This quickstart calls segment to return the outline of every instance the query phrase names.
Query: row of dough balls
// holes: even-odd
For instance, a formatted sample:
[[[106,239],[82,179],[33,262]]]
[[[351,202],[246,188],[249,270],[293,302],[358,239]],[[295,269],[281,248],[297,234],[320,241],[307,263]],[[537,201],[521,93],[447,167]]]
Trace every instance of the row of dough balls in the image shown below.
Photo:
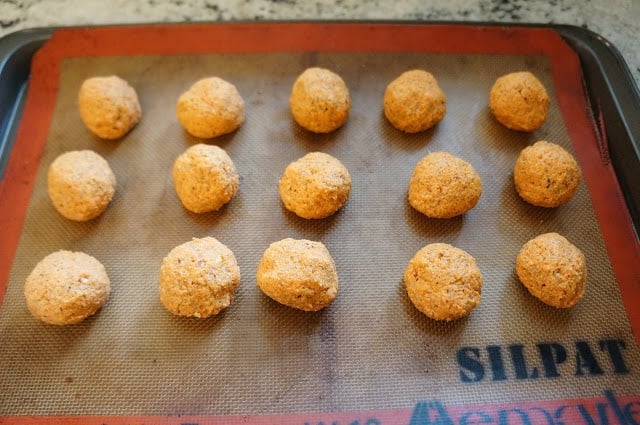
[[[87,221],[97,217],[105,211],[115,194],[116,186],[116,177],[108,163],[103,157],[91,150],[64,152],[50,164],[47,177],[48,194],[55,209],[65,218],[76,221]],[[285,170],[279,184],[279,192],[284,206],[304,218],[324,218],[336,212],[346,201],[350,193],[351,179],[348,170],[340,161],[330,155],[319,152],[312,152],[290,164]],[[183,206],[192,213],[203,213],[218,210],[232,199],[238,191],[239,176],[233,161],[223,149],[213,145],[197,144],[189,148],[175,159],[172,173],[176,192]]]
[[[92,150],[66,152],[54,160],[48,169],[48,192],[55,209],[66,218],[78,221],[90,220],[100,215],[107,207],[115,193],[116,177],[106,160]],[[449,153],[440,151],[427,154],[417,164],[409,181],[408,200],[415,209],[431,218],[451,218],[465,213],[476,205],[482,193],[482,181],[471,164]],[[347,202],[351,189],[351,178],[348,170],[336,157],[320,152],[312,152],[287,165],[278,184],[279,194],[284,207],[304,219],[320,219],[334,214]],[[189,148],[175,159],[172,173],[176,192],[183,206],[189,211],[200,213],[219,210],[238,193],[239,176],[233,161],[223,149],[213,145],[197,144]],[[525,201],[537,206],[556,207],[570,200],[575,193],[581,180],[580,168],[571,154],[558,145],[545,141],[540,141],[522,150],[514,166],[514,181],[517,192]]]
[[[168,311],[179,316],[206,318],[219,313],[232,303],[241,279],[238,264],[232,250],[214,238],[207,237],[187,242],[174,248],[162,261],[159,276],[159,299]],[[24,290],[28,308],[33,316],[49,324],[62,325],[78,323],[97,312],[107,301],[110,291],[110,280],[103,265],[96,258],[81,252],[59,251],[49,255],[37,264],[26,280]],[[420,249],[407,264],[404,274],[404,284],[410,300],[417,309],[432,319],[450,321],[467,316],[480,302],[483,279],[475,259],[465,251],[444,243],[432,243]],[[273,243],[264,252],[256,272],[257,287],[267,296],[283,305],[305,311],[318,311],[330,305],[338,295],[338,276],[333,258],[322,242],[287,238]],[[587,272],[585,258],[580,250],[559,234],[548,232],[525,243],[516,258],[516,274],[531,294],[546,304],[559,308],[573,307],[584,295]]]
[[[217,314],[231,304],[240,282],[240,271],[234,254],[229,248],[214,238],[207,237],[200,239],[195,239],[173,248],[162,261],[159,276],[159,298],[168,311],[176,315],[203,318]],[[26,280],[24,290],[28,308],[33,316],[47,323],[61,325],[78,323],[97,312],[107,302],[111,287],[109,278],[104,267],[99,260],[85,253],[61,250],[50,254],[37,264]],[[338,289],[338,278],[334,261],[324,244],[307,240],[296,240],[288,238],[271,244],[264,252],[256,274],[257,286],[268,296],[285,305],[307,311],[317,311],[327,306],[335,299]]]
[[[179,96],[176,106],[177,119],[189,134],[199,138],[212,138],[235,131],[244,121],[244,100],[234,85],[218,77],[210,77],[198,81]],[[289,100],[290,111],[296,122],[305,129],[317,133],[329,133],[340,127],[347,121],[351,107],[351,98],[348,89],[341,76],[327,69],[315,67],[307,69],[299,75],[293,84]],[[118,139],[128,133],[141,119],[142,113],[136,91],[124,80],[116,76],[103,77],[93,77],[84,81],[79,90],[78,103],[81,117],[88,129],[99,137],[107,139]],[[423,70],[411,70],[403,73],[387,85],[383,100],[384,115],[394,127],[408,133],[417,133],[433,127],[444,118],[446,111],[446,97],[433,74]],[[540,127],[545,121],[550,102],[546,89],[534,75],[526,71],[507,74],[497,79],[490,90],[489,99],[490,110],[499,122],[510,129],[521,131],[532,131]]]

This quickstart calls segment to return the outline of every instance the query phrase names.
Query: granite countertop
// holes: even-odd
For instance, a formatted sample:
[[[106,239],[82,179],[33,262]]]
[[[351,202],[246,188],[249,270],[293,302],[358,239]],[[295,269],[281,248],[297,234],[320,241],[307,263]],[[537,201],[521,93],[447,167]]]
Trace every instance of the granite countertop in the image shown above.
[[[421,0],[226,0],[111,0],[107,2],[100,0],[5,0],[0,3],[0,36],[25,28],[49,26],[84,25],[123,23],[254,20],[372,20],[453,21],[475,22],[480,21],[519,23],[543,23],[566,24],[584,27],[599,34],[612,43],[622,54],[630,69],[636,84],[640,86],[640,41],[637,36],[640,32],[640,0],[432,0],[428,2]]]

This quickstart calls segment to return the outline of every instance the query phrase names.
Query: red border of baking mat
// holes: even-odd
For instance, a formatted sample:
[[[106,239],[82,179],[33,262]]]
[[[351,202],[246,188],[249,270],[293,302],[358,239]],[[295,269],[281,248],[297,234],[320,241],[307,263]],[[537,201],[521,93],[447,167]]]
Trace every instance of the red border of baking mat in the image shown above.
[[[582,169],[636,341],[640,344],[640,248],[614,169],[602,151],[606,146],[597,136],[584,93],[580,62],[576,54],[552,28],[373,23],[229,23],[225,24],[182,24],[61,29],[35,54],[32,64],[30,84],[22,119],[0,189],[0,253],[0,302],[4,296],[11,267],[55,105],[62,59],[72,57],[118,56],[142,54],[183,54],[326,51],[339,52],[358,51],[545,55],[551,59],[552,73],[558,104]],[[332,413],[223,417],[29,417],[25,416],[0,418],[0,423],[99,424],[179,424],[192,423],[205,424],[339,422],[363,424],[402,423],[456,423],[454,416],[465,420],[507,422],[510,415],[520,416],[527,409],[546,421],[563,420],[567,423],[590,423],[585,415],[601,421],[604,415],[621,423],[635,423],[633,416],[640,408],[640,400],[616,397],[608,391],[602,397],[569,401],[563,400],[485,406],[445,407],[434,401],[419,403],[412,409],[400,409],[359,413]]]
[[[610,391],[605,391],[602,397],[582,399],[558,400],[481,405],[447,406],[437,400],[429,400],[421,401],[411,408],[399,409],[375,410],[356,412],[285,414],[218,416],[61,416],[19,416],[0,418],[0,424],[39,425],[200,425],[265,425],[269,424],[290,425],[425,425],[519,424],[572,425],[582,424],[637,425],[640,414],[640,398],[636,396],[623,396],[617,397]]]

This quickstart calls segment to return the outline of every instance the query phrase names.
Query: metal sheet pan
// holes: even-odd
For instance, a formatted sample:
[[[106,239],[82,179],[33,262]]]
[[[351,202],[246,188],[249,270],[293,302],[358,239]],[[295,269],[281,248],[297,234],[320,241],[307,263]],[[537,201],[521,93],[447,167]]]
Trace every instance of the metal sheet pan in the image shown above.
[[[482,405],[585,398],[599,403],[600,387],[635,395],[633,372],[616,374],[615,362],[605,375],[582,379],[570,361],[561,362],[562,379],[518,379],[517,353],[522,349],[529,366],[542,366],[535,354],[557,345],[579,361],[583,343],[604,355],[622,339],[628,364],[636,366],[638,353],[621,299],[609,260],[612,255],[610,237],[600,235],[592,199],[599,189],[585,186],[573,204],[581,219],[569,210],[541,211],[521,204],[508,185],[509,167],[520,149],[537,137],[552,138],[570,149],[576,145],[574,123],[566,123],[566,105],[559,101],[552,109],[549,125],[533,136],[508,132],[493,123],[484,103],[490,81],[504,69],[535,68],[553,92],[562,92],[553,62],[542,54],[481,52],[404,50],[343,52],[337,37],[328,51],[291,51],[286,43],[269,52],[235,52],[161,55],[153,51],[140,56],[80,55],[61,59],[53,119],[40,161],[0,315],[6,353],[4,415],[77,415],[252,415],[310,412],[375,411],[377,415],[415,405],[414,416],[424,398],[434,398],[448,405]],[[175,200],[167,170],[175,156],[194,141],[171,120],[171,99],[191,80],[213,68],[237,84],[255,118],[234,135],[215,141],[229,151],[242,172],[241,196],[220,214],[201,216],[186,214]],[[578,130],[595,138],[603,164],[613,163],[629,214],[637,224],[637,155],[637,92],[617,54],[594,35],[576,28],[552,27],[579,54],[581,74],[588,97],[592,121]],[[244,279],[236,304],[220,318],[212,321],[184,321],[167,315],[153,294],[159,260],[174,245],[204,233],[217,236],[237,252]],[[70,329],[47,329],[29,317],[21,303],[19,285],[37,259],[56,247],[92,251],[104,261],[120,286],[103,312],[84,325]],[[252,274],[260,254],[270,241],[289,236],[323,240],[334,253],[343,285],[338,302],[322,315],[303,315],[269,302],[256,291]],[[403,266],[417,248],[435,240],[459,245],[477,256],[486,280],[483,303],[470,319],[446,326],[424,319],[410,304],[400,285]],[[589,296],[573,314],[550,310],[528,297],[511,273],[512,254],[525,239],[546,230],[562,231],[587,251],[596,266]],[[101,152],[115,165],[123,193],[108,210],[110,217],[85,226],[72,225],[51,213],[43,188],[46,165],[56,154],[81,145]],[[405,181],[414,163],[427,151],[445,149],[471,160],[485,177],[485,193],[478,209],[455,221],[429,221],[405,205]],[[341,158],[353,170],[354,194],[345,209],[331,219],[310,223],[287,214],[262,183],[276,181],[285,164],[311,150],[324,150]],[[148,119],[115,146],[90,137],[73,115],[75,90],[82,79],[106,69],[116,70],[139,86]],[[311,136],[291,123],[286,112],[287,89],[297,71],[316,63],[339,70],[351,87],[355,110],[347,127],[327,137]],[[399,134],[383,120],[377,105],[385,82],[403,69],[420,66],[433,70],[450,97],[448,120],[433,131],[414,137]],[[15,35],[1,46],[9,51],[0,72],[8,76],[7,106],[2,127],[7,148],[15,140],[29,74],[24,72],[31,54],[51,35],[51,29]],[[495,361],[490,348],[510,357],[514,369],[505,373],[512,379],[489,379],[490,363],[485,363],[487,380],[471,387],[461,376],[479,377],[478,369],[464,368],[457,355],[484,349],[478,358]],[[380,39],[398,26],[371,25]],[[470,27],[452,25],[442,32],[455,37]],[[166,26],[166,33],[185,31],[185,26]],[[264,29],[268,40],[270,25],[242,27]],[[254,212],[271,211],[265,222]],[[134,209],[139,219],[121,218]],[[38,387],[40,396],[24,397]],[[122,367],[121,375],[104,368]],[[312,31],[323,25],[311,23],[306,29]],[[140,233],[133,242],[125,236]],[[532,319],[538,326],[525,329]]]

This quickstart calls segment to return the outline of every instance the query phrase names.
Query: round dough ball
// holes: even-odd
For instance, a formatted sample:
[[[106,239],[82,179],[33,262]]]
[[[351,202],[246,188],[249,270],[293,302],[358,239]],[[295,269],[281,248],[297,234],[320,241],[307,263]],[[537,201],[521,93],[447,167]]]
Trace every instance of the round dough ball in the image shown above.
[[[434,152],[428,154],[419,161],[414,170],[409,183],[408,199],[412,207],[431,218],[451,218],[462,214],[474,207],[478,202],[482,192],[482,184],[478,174],[471,164],[447,152]]]
[[[583,297],[585,290],[587,275],[586,260],[584,254],[564,237],[556,233],[548,233],[540,235],[524,244],[516,259],[516,272],[519,279],[532,295],[548,305],[559,308],[570,308],[577,304]]]
[[[271,244],[265,251],[258,266],[256,278],[258,286],[264,294],[276,301],[287,306],[306,311],[317,311],[326,307],[336,298],[338,290],[338,278],[334,262],[325,245],[320,242],[288,238]]]
[[[444,243],[432,243],[419,250],[409,262],[404,272],[404,282],[410,299],[417,309],[432,319],[450,321],[467,316],[480,302],[483,279],[474,257],[460,249]]]
[[[185,92],[178,99],[176,108],[178,120],[192,136],[200,138],[212,138],[233,132],[244,122],[244,101],[234,85],[218,77],[212,77],[197,81]]]
[[[531,72],[515,72],[503,76],[497,79],[490,91],[489,100],[491,112],[500,123],[510,129],[519,131],[530,132],[540,128],[544,122],[550,104],[550,100],[546,90],[542,83]]]
[[[86,221],[97,217],[103,213],[114,196],[116,187],[116,178],[107,161],[98,154],[89,150],[71,151],[60,155],[51,164],[48,171],[48,193],[55,209],[65,218],[77,221]]]
[[[235,256],[229,248],[211,236],[200,239],[194,239],[172,249],[162,262],[159,279],[160,300],[167,310],[176,315],[204,318],[217,314],[231,304],[240,282],[240,272]]]
[[[279,194],[285,207],[299,216],[308,219],[318,219],[330,216],[343,206],[349,197],[351,186],[351,179],[347,168],[337,159],[330,155],[319,152],[312,152],[289,164],[279,182]]]
[[[141,109],[136,92],[126,81],[116,76],[95,77],[85,80],[81,85],[78,96],[79,111],[83,122],[91,132],[103,139],[117,139],[122,137],[126,134],[141,120]]]
[[[417,133],[428,129],[434,126],[444,118],[446,111],[446,98],[433,75],[423,70],[412,70],[403,73],[389,84],[385,91],[383,103],[385,116],[395,128],[410,133]]]
[[[327,69],[314,67],[306,69],[294,82],[289,100],[291,112],[296,122],[304,128],[316,133],[328,133],[340,127],[348,120],[351,104],[351,100],[347,86],[340,76]]]
[[[173,178],[176,191],[184,207],[188,210],[195,213],[202,213],[212,211],[216,211],[231,200],[236,195],[239,184],[239,176],[233,162],[226,152],[217,146],[198,144],[189,148],[176,159],[173,168]]]
[[[523,199],[532,205],[551,208],[559,206],[569,201],[577,191],[581,178],[581,170],[572,155],[560,146],[546,141],[539,141],[521,151],[514,168],[514,179],[516,190]]]
[[[27,306],[32,315],[43,322],[58,325],[75,324],[96,313],[106,302],[110,293],[110,281],[103,265],[96,258],[81,252],[59,251],[47,256],[37,264],[26,280],[24,290]]]

